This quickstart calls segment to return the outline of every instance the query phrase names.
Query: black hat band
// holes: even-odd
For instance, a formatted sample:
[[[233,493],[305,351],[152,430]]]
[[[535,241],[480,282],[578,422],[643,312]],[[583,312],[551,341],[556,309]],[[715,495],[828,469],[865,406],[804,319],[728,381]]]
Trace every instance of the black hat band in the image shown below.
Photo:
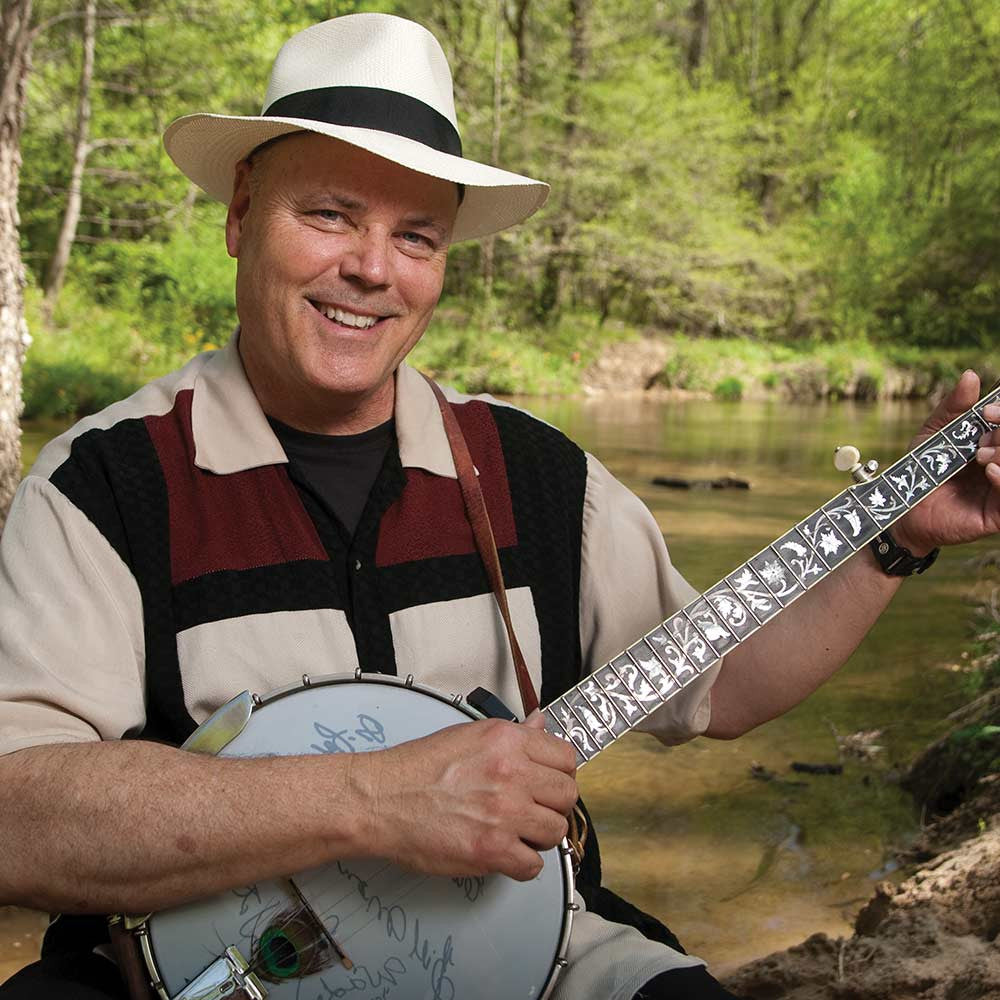
[[[278,99],[263,112],[264,116],[300,118],[336,125],[374,129],[408,138],[447,154],[462,156],[462,143],[458,132],[448,119],[423,101],[403,93],[370,87],[334,86],[293,93]]]

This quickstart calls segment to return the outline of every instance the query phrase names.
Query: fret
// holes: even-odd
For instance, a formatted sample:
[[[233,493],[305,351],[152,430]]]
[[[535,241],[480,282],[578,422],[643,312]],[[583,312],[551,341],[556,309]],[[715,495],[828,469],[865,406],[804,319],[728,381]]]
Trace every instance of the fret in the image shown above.
[[[589,761],[600,752],[601,747],[576,715],[571,709],[564,696],[557,699],[549,706],[559,724],[568,737],[580,756]]]
[[[645,635],[644,640],[658,658],[670,672],[677,682],[682,686],[692,679],[698,672],[694,664],[668,632],[665,623]]]
[[[542,714],[545,719],[545,728],[548,733],[569,743],[573,746],[577,757],[577,767],[588,761],[593,755],[587,756],[559,720],[554,710],[556,702],[542,710]]]
[[[564,693],[562,699],[572,713],[586,730],[592,741],[597,744],[599,750],[605,748],[614,738],[614,732],[600,718],[591,707],[578,685]]]
[[[829,567],[820,554],[802,534],[797,528],[793,528],[774,543],[774,547],[802,585],[808,588],[829,573]]]
[[[852,554],[854,550],[838,526],[823,510],[819,510],[796,526],[802,535],[820,555],[831,570],[837,566]]]
[[[716,613],[705,598],[700,598],[686,608],[688,616],[713,648],[717,656],[721,656],[731,647],[737,643],[738,639],[725,623],[723,619]]]
[[[783,607],[795,600],[803,591],[803,587],[784,563],[773,546],[769,546],[749,561],[749,565],[756,574],[767,586]]]
[[[916,458],[919,464],[934,478],[935,484],[940,484],[964,466],[965,462],[960,452],[954,448],[944,435],[937,433],[916,450]]]
[[[752,612],[728,585],[721,583],[712,588],[707,594],[708,601],[736,638],[741,641],[758,628],[760,624]]]
[[[618,703],[617,705],[592,675],[576,686],[580,691],[602,723],[611,733],[613,739],[621,735],[630,728],[628,720]],[[638,710],[633,701],[633,710]]]
[[[620,713],[625,715],[629,720],[647,713],[653,709],[645,707],[650,704],[657,708],[663,701],[649,682],[624,653],[613,661],[594,672],[594,678],[614,701]]]
[[[871,482],[850,487],[849,491],[858,503],[879,526],[879,531],[908,511],[909,507],[881,475]]]
[[[960,452],[966,462],[973,459],[978,448],[980,439],[992,430],[986,421],[973,411],[965,416],[959,418],[946,427],[943,432],[954,448]]]
[[[690,605],[679,611],[664,623],[668,631],[673,637],[675,641],[684,651],[692,663],[699,672],[710,664],[716,655],[715,647],[705,634],[695,623],[690,613],[691,609]]]
[[[781,605],[774,598],[770,591],[753,571],[747,563],[725,578],[725,582],[752,612],[760,624],[763,624],[781,610]]]
[[[656,654],[653,647],[645,640],[641,640],[626,651],[627,658],[643,675],[664,702],[680,689],[679,683],[661,659]],[[627,669],[627,664],[620,665],[617,659],[615,663],[621,674]]]
[[[937,485],[935,480],[916,459],[915,455],[911,453],[898,461],[881,475],[880,479],[889,482],[908,509],[918,502]]]
[[[712,647],[701,633],[682,610],[666,621],[665,626],[675,643],[683,652],[695,670],[699,673],[708,667],[717,657]],[[684,682],[682,677],[678,674],[678,678]]]
[[[859,549],[879,532],[880,528],[848,490],[821,507],[823,512],[829,520],[851,544],[855,550]]]

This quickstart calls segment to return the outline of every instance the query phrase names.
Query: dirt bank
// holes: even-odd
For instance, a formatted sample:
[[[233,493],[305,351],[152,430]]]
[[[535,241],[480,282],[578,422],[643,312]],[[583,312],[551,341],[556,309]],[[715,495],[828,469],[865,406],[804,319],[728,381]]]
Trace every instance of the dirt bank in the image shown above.
[[[931,824],[908,854],[917,861],[917,870],[898,886],[882,882],[858,916],[853,937],[833,939],[818,933],[797,946],[747,964],[726,979],[728,989],[751,1000],[1000,1000],[1000,774],[983,779],[964,803],[947,816]]]

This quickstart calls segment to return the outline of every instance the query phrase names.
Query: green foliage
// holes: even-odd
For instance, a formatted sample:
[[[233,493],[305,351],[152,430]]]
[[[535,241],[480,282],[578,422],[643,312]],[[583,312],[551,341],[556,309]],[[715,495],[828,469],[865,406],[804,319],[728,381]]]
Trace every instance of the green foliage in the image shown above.
[[[595,356],[607,334],[593,318],[568,316],[556,327],[511,328],[462,321],[461,312],[445,305],[410,357],[416,366],[463,391],[502,394],[566,394],[578,390],[581,372]]]
[[[495,124],[504,166],[552,181],[552,197],[536,218],[497,237],[491,287],[478,243],[454,247],[446,284],[449,318],[421,349],[432,364],[464,372],[469,384],[552,390],[573,385],[594,344],[626,328],[684,335],[664,370],[664,384],[705,391],[738,377],[746,394],[765,388],[867,396],[902,393],[900,370],[916,390],[947,375],[893,354],[932,346],[978,353],[991,349],[1000,320],[1000,86],[1000,8],[986,0],[915,4],[894,0],[794,0],[765,7],[753,0],[695,6],[684,0],[592,0],[574,22],[566,0],[531,0],[519,35],[512,0],[502,35],[500,120],[494,121],[495,0],[264,0],[260,3],[124,0],[99,19],[91,132],[80,219],[61,322],[77,327],[84,316],[115,316],[155,351],[172,357],[224,339],[233,324],[232,267],[222,247],[222,208],[208,203],[167,159],[158,136],[172,118],[195,110],[257,113],[271,59],[283,40],[308,23],[354,10],[391,11],[418,19],[436,31],[452,63],[467,155],[489,160]],[[78,97],[81,22],[53,0],[37,0],[40,21],[52,21],[38,36],[30,85],[20,202],[23,252],[36,284],[43,281],[66,202]],[[812,359],[805,367],[759,345],[793,344]],[[819,344],[863,345],[858,359],[848,350],[822,360]],[[713,363],[718,341],[750,343]],[[692,338],[709,338],[703,355]]]
[[[743,398],[744,389],[742,381],[736,377],[731,376],[723,379],[717,383],[713,390],[713,396],[717,399],[723,401],[738,401]]]
[[[668,340],[669,354],[658,380],[664,387],[695,392],[711,392],[719,398],[742,398],[776,393],[795,399],[847,398],[869,400],[879,398],[926,397],[950,386],[967,367],[983,369],[977,352],[907,348],[887,349],[864,340],[832,342],[798,342],[794,345],[734,338],[705,339],[676,336]]]

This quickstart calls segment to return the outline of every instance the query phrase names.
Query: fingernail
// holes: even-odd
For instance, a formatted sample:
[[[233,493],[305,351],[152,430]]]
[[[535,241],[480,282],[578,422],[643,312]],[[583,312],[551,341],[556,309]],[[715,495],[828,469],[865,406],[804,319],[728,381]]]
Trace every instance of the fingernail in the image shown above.
[[[980,447],[976,453],[976,460],[981,464],[986,464],[993,459],[996,453],[996,447]]]

